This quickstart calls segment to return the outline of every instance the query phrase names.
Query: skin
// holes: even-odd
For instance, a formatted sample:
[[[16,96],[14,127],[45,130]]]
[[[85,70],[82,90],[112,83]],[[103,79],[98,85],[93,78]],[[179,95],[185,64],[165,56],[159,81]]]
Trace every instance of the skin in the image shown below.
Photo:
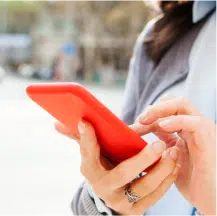
[[[132,127],[135,131],[141,135],[146,133],[153,132],[169,146],[177,146],[180,150],[180,155],[179,159],[181,164],[181,168],[178,175],[176,182],[177,187],[180,191],[190,203],[197,208],[199,212],[205,215],[216,215],[216,127],[215,123],[201,115],[197,109],[188,101],[184,98],[176,97],[171,96],[171,97],[164,98],[158,103],[149,107],[138,117],[137,122]],[[177,135],[174,134],[176,131]]]
[[[138,154],[131,158],[114,167],[100,154],[100,148],[95,135],[94,128],[87,122],[83,121],[79,123],[79,127],[80,137],[75,137],[65,126],[60,123],[55,123],[56,130],[62,134],[76,140],[79,144],[82,158],[81,171],[99,198],[103,200],[107,206],[115,211],[119,214],[128,215],[140,215],[158,201],[166,192],[174,181],[181,193],[204,215],[216,215],[216,178],[215,154],[216,144],[216,127],[214,123],[200,114],[198,110],[184,98],[180,98],[168,96],[162,99],[157,103],[147,108],[138,118],[135,124],[131,125],[131,129],[141,135],[153,132],[160,140],[152,144],[150,144]],[[132,180],[131,188],[134,193],[141,197],[136,203],[129,203],[124,193],[124,189]],[[136,176],[152,164],[161,157],[160,161],[146,175],[139,179],[134,180]]]
[[[163,141],[158,141],[148,145],[138,154],[115,167],[110,164],[100,153],[100,148],[95,135],[94,129],[88,122],[82,121],[79,125],[80,138],[75,137],[66,127],[59,123],[55,123],[56,130],[72,139],[76,139],[79,144],[82,161],[81,166],[81,172],[93,189],[97,196],[103,200],[107,206],[119,214],[124,215],[140,215],[148,208],[158,201],[166,192],[171,185],[175,182],[180,165],[177,164],[179,152],[178,147],[172,147],[165,150],[166,145]],[[131,181],[131,190],[141,198],[136,203],[129,203],[124,191],[124,190]],[[161,157],[160,162],[151,169],[145,176],[135,180],[135,177],[152,164]]]

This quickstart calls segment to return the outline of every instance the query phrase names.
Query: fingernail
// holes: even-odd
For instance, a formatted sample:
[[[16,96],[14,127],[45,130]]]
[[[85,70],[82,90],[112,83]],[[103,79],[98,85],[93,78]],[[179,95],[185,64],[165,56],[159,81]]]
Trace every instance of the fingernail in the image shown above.
[[[84,134],[85,130],[85,125],[81,120],[78,124],[78,130],[80,134]]]
[[[156,142],[152,144],[152,147],[157,154],[158,154],[162,153],[165,149],[166,145],[165,147],[165,143],[161,142]]]
[[[162,155],[162,158],[165,158],[163,159],[167,158],[168,152],[169,151],[164,151]]]
[[[171,120],[163,120],[165,121],[161,121],[159,124],[160,127],[162,128],[166,128],[171,126],[172,122]]]
[[[149,105],[144,111],[138,118],[141,123],[145,123],[148,119],[149,117],[148,114],[149,116],[150,107]]]
[[[174,159],[172,160],[177,160],[178,156],[178,150],[175,146],[175,148],[172,148],[169,154],[170,154],[170,156]]]
[[[174,169],[172,173],[173,175],[177,175],[178,172],[181,166],[178,164],[176,164],[176,167]]]

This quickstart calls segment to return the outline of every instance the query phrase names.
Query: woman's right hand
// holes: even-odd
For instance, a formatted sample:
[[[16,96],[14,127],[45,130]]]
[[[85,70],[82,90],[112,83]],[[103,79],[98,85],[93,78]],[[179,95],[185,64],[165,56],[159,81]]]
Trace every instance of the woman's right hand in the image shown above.
[[[93,189],[96,195],[104,201],[107,206],[117,213],[123,215],[139,215],[143,213],[160,199],[174,182],[176,178],[179,168],[177,161],[179,151],[177,147],[173,147],[165,150],[166,146],[164,142],[158,141],[148,145],[138,154],[114,167],[100,155],[100,149],[93,127],[87,122],[81,121],[79,125],[80,138],[74,137],[67,128],[60,123],[55,125],[57,131],[69,137],[77,140],[80,146],[81,158],[82,156],[81,172]],[[129,203],[127,196],[125,194],[125,189],[129,184],[133,193],[140,197],[139,200],[133,203]],[[146,174],[146,175],[135,180],[136,177],[144,170],[154,163],[154,162],[161,157],[160,161]]]

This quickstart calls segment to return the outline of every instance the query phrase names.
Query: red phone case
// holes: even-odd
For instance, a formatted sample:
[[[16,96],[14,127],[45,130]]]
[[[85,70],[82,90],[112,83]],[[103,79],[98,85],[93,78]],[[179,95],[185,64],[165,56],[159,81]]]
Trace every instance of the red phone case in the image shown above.
[[[89,92],[82,86],[76,83],[61,83],[59,84],[35,84],[28,86],[26,90],[29,97],[59,121],[69,128],[74,133],[78,136],[78,131],[77,126],[79,121],[82,119],[89,121],[94,126],[98,140],[100,144],[102,154],[111,161],[115,166],[124,160],[129,158],[141,151],[147,144],[141,137],[132,130],[100,102]]]

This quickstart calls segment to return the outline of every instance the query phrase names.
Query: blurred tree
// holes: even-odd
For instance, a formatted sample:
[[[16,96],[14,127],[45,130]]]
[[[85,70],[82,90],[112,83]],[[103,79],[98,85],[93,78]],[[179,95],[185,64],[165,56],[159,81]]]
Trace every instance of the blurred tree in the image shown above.
[[[141,31],[144,26],[145,23],[150,19],[151,13],[150,9],[145,6],[144,2],[138,1],[128,1],[124,2],[122,1],[117,3],[117,5],[107,12],[107,13],[104,18],[105,27],[106,27],[109,32],[115,35],[124,36],[135,35],[135,33],[137,33]]]
[[[61,49],[61,46],[66,43],[75,43],[82,52],[82,67],[85,72],[85,76],[97,71],[99,66],[103,61],[102,56],[108,59],[109,64],[113,65],[118,70],[123,70],[127,71],[129,59],[137,36],[147,22],[154,14],[143,1],[0,1],[0,19],[3,20],[2,25],[0,25],[0,32],[17,33],[30,33],[33,40],[33,63],[38,62],[37,64],[49,66],[51,62]]]
[[[88,77],[89,72],[98,70],[96,62],[100,61],[97,56],[107,55],[111,65],[115,65],[116,69],[124,65],[123,69],[127,70],[129,59],[131,55],[132,49],[137,36],[144,27],[145,23],[153,16],[153,11],[142,1],[77,1],[70,4],[75,7],[78,14],[77,19],[75,24],[78,29],[79,34],[78,36],[81,42],[81,44],[85,46],[85,61],[86,65],[85,70]],[[117,59],[117,53],[122,57]]]
[[[0,1],[0,19],[4,21],[4,25],[0,25],[0,32],[15,33],[28,33],[30,29],[30,26],[34,23],[35,19],[36,16],[39,11],[40,7],[46,2],[32,1]]]
[[[145,5],[143,1],[84,1],[76,1],[72,3],[79,13],[80,16],[78,18],[80,33],[81,31],[85,32],[85,29],[89,28],[93,28],[93,30],[100,32],[100,34],[104,33],[111,36],[129,36],[129,33],[133,33],[135,35],[141,31],[148,19],[150,19],[153,11]]]
[[[19,12],[17,11],[28,12],[34,12],[39,10],[43,3],[44,5],[45,1],[46,0],[4,0],[6,3],[8,7],[9,12],[10,11],[14,11]]]

